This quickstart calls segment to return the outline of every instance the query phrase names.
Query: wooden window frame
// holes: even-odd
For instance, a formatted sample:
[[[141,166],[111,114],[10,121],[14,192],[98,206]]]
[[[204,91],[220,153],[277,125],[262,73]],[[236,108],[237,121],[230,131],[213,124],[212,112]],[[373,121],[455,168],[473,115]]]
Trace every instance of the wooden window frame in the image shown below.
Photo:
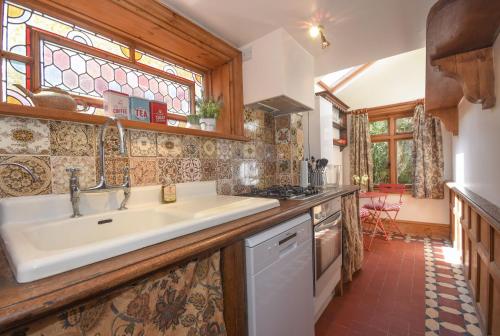
[[[389,148],[389,164],[390,178],[388,183],[394,184],[398,184],[397,177],[397,141],[402,140],[408,140],[413,139],[413,132],[397,133],[396,130],[396,120],[402,118],[413,117],[415,106],[424,103],[423,99],[418,99],[418,100],[382,106],[362,110],[368,114],[369,123],[376,121],[388,120],[388,134],[371,135],[370,138],[372,143],[383,142],[388,142]],[[410,190],[412,186],[410,183],[406,185],[407,190]],[[379,186],[376,185],[373,187],[377,188]]]
[[[130,49],[131,61],[137,49],[153,56],[191,70],[203,76],[204,96],[208,98],[221,98],[224,103],[214,132],[164,125],[142,123],[126,120],[127,127],[171,133],[183,134],[248,141],[244,134],[242,66],[242,52],[189,21],[158,2],[147,0],[104,1],[98,4],[93,4],[86,1],[44,0],[12,0],[13,3],[41,12],[58,19],[102,35],[126,46]],[[0,103],[0,114],[101,124],[106,120],[101,116],[84,114],[60,110]],[[1,50],[0,57],[26,62],[34,61],[32,57],[24,56]],[[3,17],[4,0],[0,0],[0,13]],[[144,71],[155,75],[158,69],[152,68]],[[108,17],[110,12],[114,13],[114,17]],[[0,44],[3,37],[0,29]]]

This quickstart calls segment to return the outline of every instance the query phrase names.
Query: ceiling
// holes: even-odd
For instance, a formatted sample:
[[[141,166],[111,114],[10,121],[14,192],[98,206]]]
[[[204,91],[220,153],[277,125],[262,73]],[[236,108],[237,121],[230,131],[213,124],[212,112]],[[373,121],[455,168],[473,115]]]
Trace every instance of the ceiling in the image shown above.
[[[272,0],[160,0],[169,7],[235,46],[240,47],[280,27],[284,28],[315,57],[315,75],[319,76],[352,66],[365,63],[412,50],[425,46],[425,30],[427,13],[436,0]],[[327,37],[332,44],[328,49],[322,50],[318,41],[312,41],[307,34],[307,25],[314,20],[325,27]]]

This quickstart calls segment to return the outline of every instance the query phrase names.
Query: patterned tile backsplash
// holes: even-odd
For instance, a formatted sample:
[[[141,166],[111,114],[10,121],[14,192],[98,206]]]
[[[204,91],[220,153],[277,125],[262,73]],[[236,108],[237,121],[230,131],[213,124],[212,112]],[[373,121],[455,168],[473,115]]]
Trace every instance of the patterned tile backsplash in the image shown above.
[[[286,115],[275,117],[271,114],[258,110],[245,110],[245,135],[252,140],[245,142],[133,130],[126,130],[127,152],[125,156],[120,156],[117,128],[108,128],[105,137],[105,174],[110,184],[122,183],[125,168],[129,168],[132,186],[161,184],[169,181],[178,182],[217,180],[217,189],[220,194],[235,194],[249,191],[251,187],[265,187],[277,184],[298,184],[298,161],[303,160],[304,150],[301,114]],[[86,124],[13,117],[0,117],[0,162],[13,162],[25,164],[35,172],[37,178],[34,182],[27,173],[14,166],[0,166],[0,197],[9,197],[58,193],[67,193],[69,176],[65,169],[72,167],[80,168],[80,182],[83,188],[94,185],[99,174],[98,145],[99,126]]]

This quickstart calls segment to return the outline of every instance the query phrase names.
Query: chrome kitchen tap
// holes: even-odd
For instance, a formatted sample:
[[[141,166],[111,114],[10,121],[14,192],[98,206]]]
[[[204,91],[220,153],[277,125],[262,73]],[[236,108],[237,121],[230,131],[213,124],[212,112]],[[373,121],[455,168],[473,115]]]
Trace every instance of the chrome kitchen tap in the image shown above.
[[[123,183],[120,185],[111,185],[107,183],[105,175],[105,160],[104,141],[106,130],[111,123],[115,121],[119,135],[119,152],[122,156],[126,154],[125,131],[120,121],[117,119],[111,117],[100,127],[99,144],[99,180],[97,185],[81,191],[79,183],[78,172],[81,170],[77,168],[68,168],[67,170],[70,174],[70,179],[69,183],[70,189],[70,195],[73,211],[72,217],[77,217],[82,216],[79,209],[80,193],[90,193],[107,192],[119,189],[122,189],[124,193],[124,198],[120,205],[119,210],[127,209],[126,206],[131,194],[131,185],[128,167],[124,169],[124,174]]]
[[[22,169],[30,175],[33,181],[37,181],[38,179],[37,177],[31,169],[26,166],[22,164],[16,163],[12,163],[9,162],[5,163],[0,163],[0,166],[14,166],[18,167]]]

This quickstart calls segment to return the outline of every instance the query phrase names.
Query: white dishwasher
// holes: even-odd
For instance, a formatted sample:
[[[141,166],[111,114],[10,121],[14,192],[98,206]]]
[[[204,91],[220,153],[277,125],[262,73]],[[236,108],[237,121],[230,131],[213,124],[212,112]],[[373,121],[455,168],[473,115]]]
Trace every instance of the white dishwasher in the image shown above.
[[[310,214],[305,214],[250,237],[245,240],[246,250],[248,313],[249,336],[314,336],[313,303],[312,229]]]

